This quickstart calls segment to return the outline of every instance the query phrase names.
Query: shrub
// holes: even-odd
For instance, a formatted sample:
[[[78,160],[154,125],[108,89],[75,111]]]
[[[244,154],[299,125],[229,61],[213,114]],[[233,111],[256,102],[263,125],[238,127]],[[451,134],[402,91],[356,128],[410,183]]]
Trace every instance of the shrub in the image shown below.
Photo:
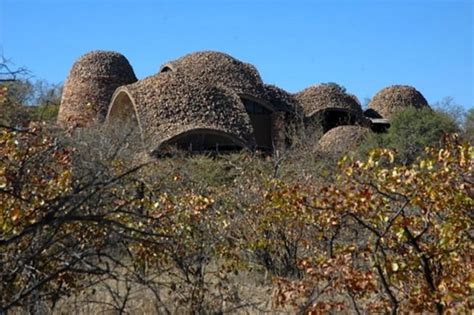
[[[471,108],[467,113],[465,117],[463,128],[463,134],[464,138],[472,144],[474,144],[474,108]]]
[[[397,152],[397,161],[403,164],[407,164],[412,162],[423,153],[425,147],[437,144],[445,134],[458,132],[459,130],[455,122],[451,117],[444,113],[437,112],[427,108],[418,109],[410,107],[394,115],[391,120],[391,126],[386,134],[373,134],[368,139],[360,148],[364,154],[371,149],[379,147],[383,147],[393,149]]]

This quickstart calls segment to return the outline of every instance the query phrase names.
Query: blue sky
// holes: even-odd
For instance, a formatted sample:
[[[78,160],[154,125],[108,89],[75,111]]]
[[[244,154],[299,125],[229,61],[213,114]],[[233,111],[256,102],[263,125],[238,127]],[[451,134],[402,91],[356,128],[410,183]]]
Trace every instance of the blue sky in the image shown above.
[[[295,92],[313,84],[324,82],[337,82],[362,100],[373,96],[379,89],[392,84],[410,84],[420,90],[431,104],[447,96],[453,97],[455,102],[467,108],[474,107],[474,1],[438,0],[305,1],[251,0],[180,1],[98,0],[0,0],[0,51],[18,66],[27,66],[37,78],[56,83],[64,81],[72,64],[80,55],[95,49],[116,50],[128,58],[139,78],[154,74],[161,64],[190,52],[200,50],[217,50],[226,52],[257,67],[264,81]]]

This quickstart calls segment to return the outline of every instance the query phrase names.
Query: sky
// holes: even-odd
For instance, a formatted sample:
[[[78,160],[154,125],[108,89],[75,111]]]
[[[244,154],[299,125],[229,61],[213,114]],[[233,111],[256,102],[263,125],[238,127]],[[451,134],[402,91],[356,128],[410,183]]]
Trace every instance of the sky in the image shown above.
[[[55,83],[63,82],[75,60],[86,52],[97,49],[118,51],[127,57],[139,79],[155,74],[162,64],[194,51],[213,50],[225,52],[241,60],[255,65],[266,83],[274,84],[291,92],[297,92],[311,85],[326,82],[336,82],[358,97],[363,103],[384,87],[395,84],[412,85],[422,92],[431,104],[448,97],[467,109],[474,107],[474,0],[329,0],[325,1],[275,0],[153,0],[0,0],[0,52],[17,66],[27,67],[36,78]]]

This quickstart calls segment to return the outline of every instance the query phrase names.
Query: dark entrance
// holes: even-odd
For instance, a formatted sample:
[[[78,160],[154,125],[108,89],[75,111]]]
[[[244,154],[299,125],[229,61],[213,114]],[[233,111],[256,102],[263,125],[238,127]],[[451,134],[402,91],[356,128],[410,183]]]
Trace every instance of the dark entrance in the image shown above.
[[[355,125],[358,121],[357,115],[349,111],[333,109],[323,111],[322,118],[323,134],[330,130],[338,126],[345,125]]]
[[[242,101],[250,118],[254,131],[254,135],[256,142],[257,149],[265,151],[270,151],[273,149],[272,136],[272,111],[266,107],[255,101],[247,98],[242,98]]]
[[[243,143],[230,135],[213,130],[201,129],[196,129],[185,132],[172,138],[164,143],[160,147],[160,151],[171,151],[174,149],[183,150],[189,152],[201,153],[210,152],[219,153],[239,151],[244,148]]]

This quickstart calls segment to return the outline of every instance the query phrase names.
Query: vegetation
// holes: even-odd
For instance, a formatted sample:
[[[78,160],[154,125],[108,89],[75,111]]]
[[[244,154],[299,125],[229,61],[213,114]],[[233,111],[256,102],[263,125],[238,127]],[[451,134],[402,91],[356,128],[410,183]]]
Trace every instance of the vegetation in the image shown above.
[[[332,312],[363,313],[406,313],[411,312],[466,313],[474,308],[471,296],[474,284],[473,260],[474,152],[472,145],[455,135],[444,134],[458,130],[452,118],[429,110],[407,110],[394,117],[388,133],[370,138],[361,157],[344,157],[339,162],[314,152],[312,135],[298,137],[290,148],[264,158],[247,152],[215,156],[176,154],[169,158],[154,159],[142,154],[140,135],[130,126],[105,125],[65,132],[34,120],[54,117],[54,103],[42,102],[36,114],[29,112],[25,124],[15,119],[15,114],[3,115],[0,126],[0,313],[96,313],[100,312],[133,313],[182,313],[295,312],[312,314]],[[13,114],[21,95],[11,83],[0,91],[0,109]],[[466,139],[472,139],[472,109],[463,121],[462,133]]]
[[[71,307],[76,311],[90,308],[122,312],[131,311],[135,305],[148,305],[148,311],[168,313],[183,312],[196,313],[277,310],[309,312],[344,310],[362,313],[370,311],[404,312],[414,310],[465,312],[471,309],[472,267],[473,148],[451,137],[445,139],[442,147],[427,149],[425,156],[406,166],[394,164],[397,155],[386,149],[372,151],[365,159],[358,161],[346,158],[337,169],[304,156],[306,150],[296,148],[278,157],[263,159],[244,153],[216,157],[182,156],[152,161],[137,158],[132,147],[134,134],[124,128],[101,130],[101,135],[114,137],[115,142],[96,136],[92,130],[67,136],[53,133],[39,123],[26,130],[4,129],[0,135],[0,256],[2,268],[0,272],[0,309],[4,313],[20,308],[28,310],[64,311]]]
[[[33,83],[28,77],[29,73],[27,69],[21,68],[13,70],[9,68],[7,61],[0,57],[0,125],[7,126],[17,126],[15,127],[27,126],[30,121],[39,121],[54,122],[57,116],[62,92],[62,87],[59,85],[50,84],[43,80],[38,80]]]
[[[464,121],[463,130],[463,134],[466,140],[470,141],[471,144],[474,144],[474,108],[471,108],[467,113]]]
[[[372,134],[367,141],[362,147],[364,153],[373,148],[382,147],[396,150],[397,154],[397,162],[404,164],[409,164],[415,161],[415,159],[423,153],[426,146],[431,146],[439,143],[445,133],[455,133],[460,131],[459,127],[451,116],[441,112],[434,111],[429,108],[418,109],[410,107],[393,115],[390,121],[390,127],[386,133],[380,134]]]

